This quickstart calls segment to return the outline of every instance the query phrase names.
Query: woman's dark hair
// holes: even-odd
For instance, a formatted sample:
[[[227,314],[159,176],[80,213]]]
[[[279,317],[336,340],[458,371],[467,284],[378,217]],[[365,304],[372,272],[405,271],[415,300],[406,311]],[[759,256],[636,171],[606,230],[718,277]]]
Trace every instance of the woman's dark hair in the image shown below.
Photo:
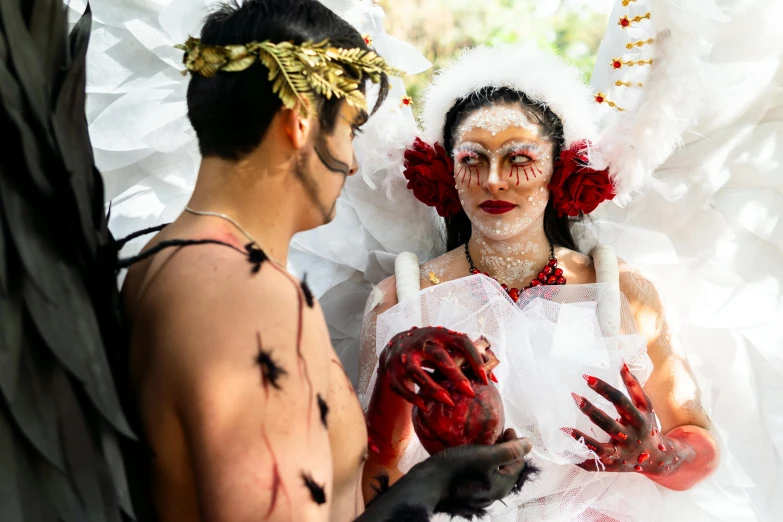
[[[220,72],[212,78],[193,75],[188,86],[187,99],[189,119],[197,134],[201,155],[205,157],[214,156],[230,160],[238,160],[253,151],[262,140],[274,116],[283,104],[280,98],[273,92],[266,68],[258,61],[243,72]],[[246,0],[239,6],[236,0],[231,0],[209,15],[202,30],[201,40],[204,45],[226,45],[268,41],[276,43],[287,41],[300,44],[306,41],[317,42],[328,39],[333,47],[369,49],[362,36],[349,24],[316,0]],[[339,112],[341,100],[334,98],[328,100],[319,95],[315,95],[321,105],[317,108],[321,132],[329,134],[333,131]],[[381,105],[388,91],[388,78],[383,74],[378,100],[373,112]]]
[[[454,133],[456,128],[471,112],[490,105],[500,103],[517,103],[538,121],[542,132],[541,136],[555,143],[554,158],[558,157],[564,144],[563,126],[561,120],[547,107],[532,100],[523,93],[509,88],[485,87],[476,92],[458,100],[446,116],[444,127],[444,148],[450,154],[453,149]],[[559,217],[550,200],[544,213],[544,229],[547,237],[552,243],[575,251],[576,247],[571,231],[571,223],[582,219],[581,215],[577,218]],[[472,231],[471,222],[462,208],[458,213],[445,219],[447,252],[469,241]]]

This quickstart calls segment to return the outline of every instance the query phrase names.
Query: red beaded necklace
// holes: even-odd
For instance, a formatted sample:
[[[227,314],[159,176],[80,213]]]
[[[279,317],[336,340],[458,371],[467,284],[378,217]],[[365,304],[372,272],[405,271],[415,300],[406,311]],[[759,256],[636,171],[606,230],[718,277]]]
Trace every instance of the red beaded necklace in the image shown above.
[[[552,285],[566,285],[566,279],[563,275],[563,270],[557,266],[558,261],[554,254],[554,245],[550,241],[550,258],[548,263],[538,274],[537,278],[533,279],[530,285],[524,289],[510,288],[485,272],[482,274],[496,280],[508,294],[514,302],[518,301],[521,291],[534,287]],[[466,258],[469,264],[469,270],[472,275],[483,273],[476,268],[469,252],[468,243],[465,243],[465,252]]]

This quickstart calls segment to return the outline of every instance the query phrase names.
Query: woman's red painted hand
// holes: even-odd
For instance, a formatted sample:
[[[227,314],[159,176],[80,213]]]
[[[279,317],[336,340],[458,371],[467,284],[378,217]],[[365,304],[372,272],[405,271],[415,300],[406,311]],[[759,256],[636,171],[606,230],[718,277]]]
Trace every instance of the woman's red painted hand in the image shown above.
[[[581,441],[598,456],[599,463],[593,458],[578,465],[587,470],[594,471],[598,469],[614,472],[640,472],[649,476],[664,475],[673,472],[680,464],[684,455],[693,452],[689,445],[682,444],[678,439],[670,439],[663,435],[658,428],[652,404],[636,378],[630,372],[626,364],[622,366],[621,376],[630,397],[600,379],[588,375],[584,376],[590,388],[611,402],[615,407],[619,415],[619,419],[614,419],[579,395],[572,394],[579,408],[597,426],[611,436],[610,442],[602,443],[576,429],[563,428],[564,432]]]
[[[385,372],[392,390],[407,401],[425,410],[423,397],[430,397],[444,404],[453,405],[450,395],[446,390],[432,379],[426,368],[438,371],[454,384],[455,388],[470,396],[475,395],[469,380],[463,372],[458,361],[464,360],[481,382],[487,385],[487,376],[482,355],[468,336],[440,327],[416,327],[395,336],[384,349],[380,357],[379,372]],[[420,387],[419,394],[415,393],[410,384],[416,384]]]

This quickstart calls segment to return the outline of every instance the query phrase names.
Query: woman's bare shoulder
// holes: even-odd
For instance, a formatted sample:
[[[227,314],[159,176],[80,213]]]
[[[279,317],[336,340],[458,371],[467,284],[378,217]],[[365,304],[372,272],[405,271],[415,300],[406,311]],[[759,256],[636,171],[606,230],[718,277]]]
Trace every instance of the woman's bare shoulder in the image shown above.
[[[396,276],[392,275],[374,286],[369,296],[365,309],[365,315],[372,313],[376,315],[384,312],[398,303],[396,284]]]
[[[422,264],[420,270],[421,288],[427,288],[443,282],[461,278],[468,275],[467,261],[465,260],[463,246],[455,249]]]
[[[558,261],[558,266],[564,270],[564,274],[569,284],[588,284],[596,282],[596,278],[594,262],[592,257],[583,253],[563,247],[559,247],[555,249],[555,255]]]

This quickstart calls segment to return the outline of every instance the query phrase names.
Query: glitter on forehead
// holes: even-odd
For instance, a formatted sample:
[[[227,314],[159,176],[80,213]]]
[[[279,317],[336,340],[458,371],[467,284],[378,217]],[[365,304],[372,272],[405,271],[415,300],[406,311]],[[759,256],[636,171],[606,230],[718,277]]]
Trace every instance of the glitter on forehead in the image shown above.
[[[519,142],[515,141],[507,144],[500,148],[497,153],[501,155],[506,155],[511,153],[519,151],[519,152],[526,151],[534,153],[538,153],[542,148],[536,144],[531,143]]]
[[[462,141],[466,133],[476,128],[492,133],[493,136],[502,131],[511,127],[515,127],[524,129],[528,131],[536,138],[540,132],[540,126],[530,121],[529,113],[520,107],[505,105],[494,105],[478,109],[469,114],[461,124],[457,127],[456,138],[457,143]]]

